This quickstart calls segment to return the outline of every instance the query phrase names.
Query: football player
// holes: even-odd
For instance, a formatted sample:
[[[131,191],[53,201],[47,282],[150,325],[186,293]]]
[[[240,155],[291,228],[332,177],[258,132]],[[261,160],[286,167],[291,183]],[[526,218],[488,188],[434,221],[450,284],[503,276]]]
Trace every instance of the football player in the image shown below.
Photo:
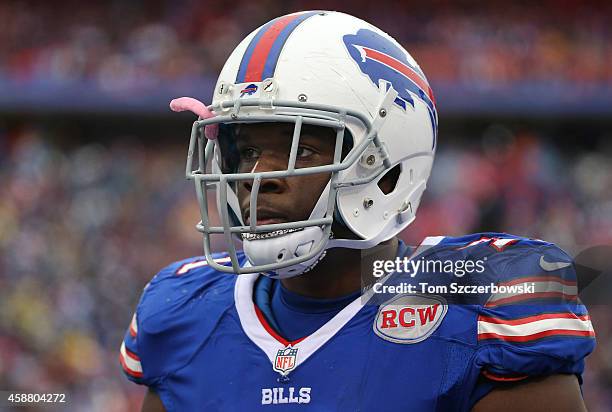
[[[255,30],[236,47],[219,76],[210,107],[192,98],[178,98],[170,104],[174,111],[190,110],[200,118],[193,124],[186,169],[187,178],[194,180],[202,218],[197,227],[204,237],[204,256],[187,259],[165,267],[147,284],[120,349],[120,363],[129,379],[149,387],[142,410],[195,411],[295,410],[300,411],[585,411],[580,389],[584,359],[594,348],[594,333],[586,310],[576,298],[575,277],[570,257],[551,243],[499,233],[486,233],[457,237],[431,236],[413,249],[395,237],[413,221],[432,166],[437,143],[437,114],[434,96],[425,76],[410,54],[385,32],[361,20],[339,12],[307,11],[279,17]],[[478,300],[452,304],[443,296],[408,292],[374,299],[376,287],[362,288],[362,268],[371,270],[373,262],[395,261],[400,257],[416,261],[443,259],[456,269],[446,277],[421,274],[415,278],[439,285],[453,279],[464,279],[457,262],[480,261],[482,269],[471,283],[530,286],[530,293],[494,292],[480,294]],[[214,190],[221,226],[212,226],[209,205]],[[225,241],[226,253],[211,253],[216,236]],[[385,285],[398,286],[388,274]]]

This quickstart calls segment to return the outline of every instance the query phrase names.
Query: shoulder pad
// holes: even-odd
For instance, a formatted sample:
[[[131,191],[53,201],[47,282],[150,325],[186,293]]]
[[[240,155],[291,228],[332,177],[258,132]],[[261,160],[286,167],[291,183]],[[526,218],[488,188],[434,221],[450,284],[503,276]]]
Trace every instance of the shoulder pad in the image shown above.
[[[427,259],[432,259],[456,261],[480,261],[485,269],[482,273],[473,274],[468,281],[481,284],[493,282],[498,283],[522,277],[548,276],[547,271],[555,271],[555,276],[564,276],[574,278],[571,258],[562,250],[553,244],[542,240],[521,237],[504,233],[489,232],[487,233],[479,233],[458,237],[446,237],[434,247],[427,251],[426,255]],[[460,273],[457,277],[463,277]]]
[[[169,326],[168,322],[176,319],[177,310],[185,311],[193,306],[213,289],[218,296],[224,289],[233,288],[235,276],[230,274],[219,272],[208,266],[205,257],[199,256],[172,263],[157,273],[145,287],[138,309],[138,317],[142,328],[154,333],[158,332]],[[229,263],[229,258],[225,253],[212,255],[218,263]]]
[[[453,304],[463,305],[466,312],[476,311],[476,326],[474,335],[468,337],[470,344],[476,344],[478,353],[476,364],[480,366],[484,376],[490,379],[506,381],[531,376],[564,373],[581,375],[584,365],[584,359],[594,348],[595,336],[588,312],[577,297],[577,285],[573,259],[560,248],[549,242],[501,233],[478,233],[460,237],[447,237],[417,257],[423,262],[437,262],[450,263],[451,271],[434,271],[427,273],[417,273],[414,282],[426,282],[433,285],[458,285],[476,289],[476,295],[469,295],[465,300],[451,291],[443,297]],[[458,273],[459,263],[478,260],[484,263],[480,272]]]
[[[438,245],[440,246],[455,247],[459,250],[466,250],[471,251],[486,248],[499,252],[504,251],[512,245],[532,246],[535,247],[552,244],[542,240],[523,237],[505,233],[497,232],[484,232],[455,237],[445,237]]]
[[[195,257],[176,262],[163,269],[146,285],[136,311],[133,323],[126,334],[125,345],[139,361],[142,372],[142,383],[152,382],[185,365],[213,330],[219,319],[227,309],[233,306],[235,275],[219,272],[208,266],[204,257]],[[213,256],[218,263],[230,263],[226,254],[218,254]]]
[[[595,334],[586,307],[580,303],[577,294],[577,280],[572,258],[556,245],[545,242],[537,246],[527,242],[523,248],[517,243],[517,251],[504,259],[500,257],[494,261],[497,265],[497,285],[509,287],[506,291],[500,291],[491,294],[486,302],[480,309],[478,319],[478,333],[479,357],[485,366],[484,373],[487,378],[495,380],[504,380],[516,374],[528,376],[562,373],[580,375],[584,367],[584,359],[595,347]],[[529,286],[529,289],[511,291],[513,287]]]
[[[540,240],[532,239],[501,233],[479,233],[460,237],[445,237],[440,242],[414,258],[416,264],[420,264],[418,272],[414,274],[414,281],[440,286],[449,293],[445,295],[452,303],[491,305],[512,304],[522,301],[531,301],[543,300],[547,303],[576,299],[577,290],[576,279],[572,258],[554,244]],[[498,292],[493,286],[525,285],[533,287],[526,293],[521,293],[516,286],[512,292]],[[461,286],[453,290],[452,285]]]

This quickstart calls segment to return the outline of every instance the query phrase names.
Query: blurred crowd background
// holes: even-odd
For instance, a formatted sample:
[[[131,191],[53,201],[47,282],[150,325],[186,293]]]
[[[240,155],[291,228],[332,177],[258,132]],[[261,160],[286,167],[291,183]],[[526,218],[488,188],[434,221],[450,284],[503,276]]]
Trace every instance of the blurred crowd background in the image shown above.
[[[465,111],[479,104],[479,110],[522,112],[522,99],[540,95],[529,110],[602,112],[604,103],[612,104],[612,29],[608,21],[612,13],[612,3],[603,1],[551,0],[537,2],[455,1],[438,0],[423,2],[393,0],[380,2],[365,0],[343,1],[265,0],[259,1],[235,0],[228,7],[206,0],[99,1],[84,5],[79,1],[4,0],[0,5],[0,85],[7,93],[0,97],[0,107],[79,110],[100,110],[100,104],[114,105],[114,109],[152,108],[165,99],[170,91],[190,91],[197,85],[202,97],[209,97],[210,86],[231,50],[245,35],[269,19],[292,11],[317,8],[345,11],[374,22],[398,39],[417,58],[440,93],[445,94],[447,110]],[[468,103],[465,98],[467,92],[471,98]]]
[[[344,10],[374,23],[401,41],[426,71],[437,97],[440,119],[439,149],[432,177],[415,223],[402,235],[411,244],[428,235],[457,235],[490,229],[546,239],[574,252],[588,245],[612,243],[612,103],[612,67],[611,4],[596,1],[514,2],[351,2],[349,7],[337,1],[235,1],[227,8],[204,1],[56,2],[7,0],[0,3],[0,253],[0,390],[70,393],[71,411],[137,411],[145,390],[123,379],[117,359],[119,346],[144,284],[162,267],[175,260],[201,253],[201,238],[194,228],[199,216],[193,186],[183,178],[191,117],[167,113],[167,102],[185,93],[208,101],[215,77],[228,54],[243,36],[272,17],[295,10],[316,8]],[[583,391],[590,411],[609,411],[612,406],[612,311],[610,305],[590,307],[599,345],[588,360]]]

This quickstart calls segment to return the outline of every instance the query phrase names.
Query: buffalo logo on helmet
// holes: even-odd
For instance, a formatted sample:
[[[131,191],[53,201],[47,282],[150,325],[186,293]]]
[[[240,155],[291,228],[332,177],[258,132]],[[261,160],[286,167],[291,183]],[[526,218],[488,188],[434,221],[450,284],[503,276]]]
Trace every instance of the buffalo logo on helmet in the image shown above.
[[[250,96],[254,94],[258,89],[257,85],[253,84],[250,84],[246,86],[240,91],[240,97],[244,97],[246,95]]]
[[[348,34],[343,36],[344,43],[351,57],[357,64],[362,73],[369,77],[377,88],[381,80],[387,85],[387,89],[392,85],[399,95],[395,100],[395,104],[406,111],[407,103],[414,107],[414,95],[427,105],[434,136],[432,148],[435,147],[435,143],[437,131],[437,114],[433,92],[420,68],[414,63],[410,62],[405,52],[394,43],[375,32],[367,29],[361,29],[355,34]]]

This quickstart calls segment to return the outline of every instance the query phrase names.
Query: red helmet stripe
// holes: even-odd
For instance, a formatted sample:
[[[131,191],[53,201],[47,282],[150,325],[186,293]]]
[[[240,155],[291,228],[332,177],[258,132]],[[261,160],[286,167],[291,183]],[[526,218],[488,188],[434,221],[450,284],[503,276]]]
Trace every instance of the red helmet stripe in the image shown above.
[[[262,81],[262,74],[264,70],[265,63],[272,47],[275,41],[284,28],[299,15],[297,14],[280,17],[263,34],[255,48],[248,64],[244,82],[255,82]]]

